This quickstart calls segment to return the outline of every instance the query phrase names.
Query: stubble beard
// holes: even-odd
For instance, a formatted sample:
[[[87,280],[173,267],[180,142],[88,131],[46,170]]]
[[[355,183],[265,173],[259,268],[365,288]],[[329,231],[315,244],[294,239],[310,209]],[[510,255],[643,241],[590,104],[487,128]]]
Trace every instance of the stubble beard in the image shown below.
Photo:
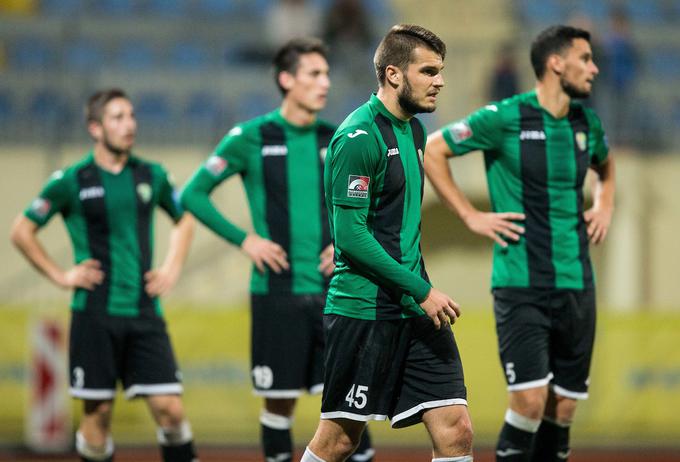
[[[581,90],[577,88],[563,77],[560,80],[560,84],[562,89],[570,98],[575,99],[584,99],[590,96],[590,90]]]
[[[407,113],[413,115],[421,113],[430,113],[435,112],[436,106],[428,107],[422,105],[414,100],[413,95],[412,88],[408,79],[404,75],[404,85],[402,91],[398,95],[398,102],[401,108]]]

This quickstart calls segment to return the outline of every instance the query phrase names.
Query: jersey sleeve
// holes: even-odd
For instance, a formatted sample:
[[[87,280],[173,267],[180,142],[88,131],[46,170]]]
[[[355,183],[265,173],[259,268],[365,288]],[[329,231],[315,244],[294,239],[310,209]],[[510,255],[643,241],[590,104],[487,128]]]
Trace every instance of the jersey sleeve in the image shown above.
[[[374,188],[376,173],[378,169],[380,156],[378,143],[368,127],[351,127],[338,134],[332,143],[332,155],[330,160],[331,176],[331,196],[333,204],[351,207],[366,208],[370,205],[371,198]]]
[[[244,133],[242,127],[236,126],[225,136],[205,162],[197,169],[184,187],[180,197],[181,205],[207,227],[217,234],[235,245],[240,245],[245,238],[247,233],[222,215],[210,199],[211,192],[223,181],[236,173],[241,173],[247,171],[247,156],[253,141]]]
[[[178,192],[171,174],[161,167],[160,169],[160,184],[158,204],[171,218],[174,222],[178,222],[184,213],[180,203]]]
[[[493,103],[478,110],[467,117],[458,121],[452,123],[442,128],[442,134],[449,147],[455,155],[462,155],[475,150],[491,150],[497,148],[501,145],[503,129],[502,118],[499,107]]]
[[[39,194],[24,211],[24,215],[40,227],[44,226],[56,213],[65,211],[69,203],[70,195],[70,189],[67,181],[64,176],[64,171],[58,170],[51,175]]]
[[[602,126],[602,124],[598,116],[591,110],[587,109],[586,112],[589,124],[590,134],[589,144],[590,152],[592,153],[591,164],[599,165],[605,162],[609,154],[609,147],[606,135]]]

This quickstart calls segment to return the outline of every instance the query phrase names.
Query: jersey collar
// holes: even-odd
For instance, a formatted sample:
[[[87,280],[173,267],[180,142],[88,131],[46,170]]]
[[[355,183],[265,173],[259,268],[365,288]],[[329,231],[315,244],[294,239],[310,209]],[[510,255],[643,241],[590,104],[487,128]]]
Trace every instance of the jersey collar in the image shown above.
[[[395,125],[401,129],[405,129],[410,123],[409,121],[405,121],[398,118],[391,113],[384,105],[377,96],[374,92],[369,99],[369,104],[379,112],[385,116]]]

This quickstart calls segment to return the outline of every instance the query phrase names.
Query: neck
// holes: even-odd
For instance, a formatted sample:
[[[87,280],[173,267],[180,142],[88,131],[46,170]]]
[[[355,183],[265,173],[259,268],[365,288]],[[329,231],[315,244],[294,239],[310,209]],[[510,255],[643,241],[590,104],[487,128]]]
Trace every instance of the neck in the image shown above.
[[[400,120],[407,121],[411,119],[413,115],[406,112],[399,103],[396,90],[386,85],[378,88],[377,96],[390,113]]]
[[[307,126],[312,124],[316,121],[317,113],[301,106],[300,105],[285,98],[284,99],[281,105],[281,115],[285,120],[293,125],[300,126]]]
[[[94,159],[96,164],[104,170],[114,173],[120,173],[127,163],[129,156],[129,152],[118,154],[114,153],[101,143],[97,143],[94,148]]]
[[[553,117],[558,118],[568,115],[571,99],[564,91],[558,81],[554,79],[547,80],[543,81],[538,81],[536,85],[536,92],[538,101],[541,107],[548,111]]]

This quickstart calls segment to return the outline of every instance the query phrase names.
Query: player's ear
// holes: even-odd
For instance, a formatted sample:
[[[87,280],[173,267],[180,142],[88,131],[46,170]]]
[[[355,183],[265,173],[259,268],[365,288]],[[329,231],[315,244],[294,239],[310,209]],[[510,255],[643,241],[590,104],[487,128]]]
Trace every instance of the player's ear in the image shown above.
[[[549,56],[546,65],[547,69],[552,71],[557,75],[561,75],[564,71],[565,65],[565,61],[560,54],[555,53]]]
[[[295,79],[294,75],[286,71],[284,71],[279,73],[278,77],[278,81],[280,85],[286,92],[292,89]]]
[[[396,88],[401,84],[403,80],[403,74],[400,68],[396,66],[392,65],[387,65],[385,72],[385,78],[386,82],[394,88]]]
[[[103,129],[101,123],[97,121],[92,120],[88,122],[87,127],[89,133],[92,138],[96,141],[100,139],[101,138]]]

